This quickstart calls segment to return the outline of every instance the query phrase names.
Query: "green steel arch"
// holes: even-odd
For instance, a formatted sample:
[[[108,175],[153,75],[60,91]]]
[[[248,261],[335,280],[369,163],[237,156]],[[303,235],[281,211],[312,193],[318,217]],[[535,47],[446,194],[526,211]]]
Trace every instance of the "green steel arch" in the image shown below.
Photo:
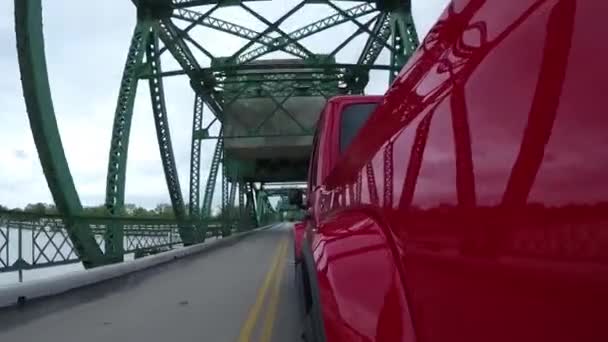
[[[362,94],[369,81],[369,72],[375,70],[388,71],[390,83],[418,45],[418,38],[414,27],[409,0],[347,1],[327,0],[299,1],[276,20],[250,6],[255,0],[131,0],[137,8],[137,20],[128,50],[115,111],[108,161],[105,204],[109,215],[118,219],[106,231],[104,251],[98,246],[90,228],[74,224],[68,224],[69,236],[85,266],[90,267],[121,260],[123,249],[123,228],[118,220],[124,212],[124,204],[129,140],[136,92],[140,81],[148,81],[159,150],[167,187],[182,241],[186,246],[204,240],[205,224],[189,224],[194,220],[203,222],[213,214],[211,206],[218,176],[222,178],[222,208],[224,218],[234,218],[233,210],[238,199],[241,220],[249,220],[248,227],[275,213],[262,186],[256,187],[258,180],[245,178],[246,170],[226,154],[226,142],[233,138],[223,128],[227,113],[225,109],[240,99],[263,98],[273,102],[275,107],[255,130],[248,133],[255,137],[264,123],[279,115],[288,115],[301,130],[300,135],[312,135],[311,128],[303,125],[286,109],[285,102],[295,96],[322,96],[326,98],[339,94]],[[82,209],[65,157],[56,123],[48,81],[44,51],[41,0],[15,0],[16,33],[22,82],[31,128],[47,182],[60,213],[67,219],[81,215]],[[188,209],[182,195],[169,128],[163,83],[164,77],[186,76],[194,93]],[[215,30],[247,41],[235,52],[226,56],[217,56],[212,53],[214,41],[194,38],[190,33],[197,27]],[[332,44],[330,51],[317,51],[307,43],[307,39],[346,22],[355,26],[355,31]],[[285,29],[285,23],[294,18],[307,6],[323,6],[329,15],[292,30]],[[228,5],[239,9],[265,26],[261,30],[220,17],[220,9]],[[210,152],[211,162],[204,192],[201,197],[201,141],[205,139],[217,139],[216,147]],[[350,63],[336,62],[336,56],[350,43],[361,36],[366,37],[363,46]],[[269,54],[280,52],[297,62],[284,71],[278,60],[268,59]],[[180,67],[175,70],[162,70],[161,59],[162,54],[169,54]],[[382,51],[388,51],[391,59],[386,65],[377,62]],[[213,125],[218,125],[220,134],[212,137],[211,133]],[[206,64],[197,59],[198,52],[211,61]],[[233,224],[226,222],[228,235]]]

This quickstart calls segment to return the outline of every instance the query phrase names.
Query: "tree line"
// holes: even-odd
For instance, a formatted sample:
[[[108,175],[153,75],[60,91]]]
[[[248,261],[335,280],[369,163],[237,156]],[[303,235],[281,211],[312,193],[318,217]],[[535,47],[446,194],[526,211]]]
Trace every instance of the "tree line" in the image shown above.
[[[174,213],[171,205],[166,203],[160,203],[153,209],[149,209],[133,204],[125,204],[124,208],[125,210],[124,215],[132,217],[161,218],[175,218]],[[24,212],[40,214],[58,214],[58,210],[54,204],[52,204],[37,202],[39,203],[31,203],[22,208],[9,208],[0,204],[0,211],[9,211]],[[84,215],[99,216],[104,216],[108,215],[108,211],[104,205],[93,206],[83,207],[83,211]],[[211,217],[219,216],[221,214],[217,213]],[[186,204],[186,210],[188,213],[188,204]]]

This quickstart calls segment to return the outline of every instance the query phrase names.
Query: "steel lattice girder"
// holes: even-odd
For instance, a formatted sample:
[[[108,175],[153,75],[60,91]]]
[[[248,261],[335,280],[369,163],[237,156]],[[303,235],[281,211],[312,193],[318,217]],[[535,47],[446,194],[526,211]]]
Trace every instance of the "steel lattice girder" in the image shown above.
[[[105,259],[88,226],[76,223],[71,218],[82,213],[82,207],[65,156],[55,117],[46,67],[46,62],[42,24],[42,9],[40,0],[25,1],[15,0],[15,22],[18,57],[22,84],[30,125],[45,177],[56,206],[60,213],[67,218],[67,231],[77,253],[86,268],[97,266],[105,263]]]
[[[111,214],[118,214],[117,209],[121,209],[124,204],[124,192],[127,156],[129,139],[134,103],[138,82],[138,78],[137,71],[141,66],[149,33],[151,26],[150,22],[142,21],[137,23],[131,42],[121,83],[115,115],[111,143],[108,168],[108,174],[106,194],[106,206]]]
[[[393,46],[395,46],[396,52],[391,54],[391,64],[395,67],[389,76],[389,82],[392,83],[398,72],[411,56],[415,50],[419,45],[419,40],[416,31],[412,16],[411,11],[398,10],[393,13],[391,20],[391,30],[393,42]]]
[[[254,191],[255,189],[253,183],[247,182],[245,186],[246,188],[246,206],[249,222],[249,229],[256,228],[258,226],[256,204],[254,199],[255,197]]]
[[[160,154],[168,190],[175,217],[179,221],[183,221],[186,217],[185,208],[181,191],[171,140],[165,102],[162,78],[159,75],[161,71],[161,66],[159,53],[158,38],[153,30],[146,46],[146,52],[147,62],[152,71],[152,74],[157,76],[149,79],[149,87],[156,130]],[[180,225],[179,232],[184,245],[190,245],[194,243],[194,238],[192,226]]]
[[[338,12],[287,34],[280,27],[282,22],[309,2],[302,2],[277,21],[271,22],[239,1],[191,0],[166,1],[166,8],[143,10],[141,6],[154,6],[153,1],[133,0],[138,6],[138,21],[133,34],[122,79],[114,121],[108,167],[106,205],[111,216],[121,215],[124,203],[125,176],[131,120],[138,79],[145,77],[154,88],[151,93],[162,160],[173,206],[178,217],[185,216],[167,125],[167,121],[161,77],[180,74],[188,75],[192,88],[221,122],[225,104],[241,98],[252,97],[259,93],[271,99],[279,106],[285,96],[293,95],[300,82],[308,83],[311,88],[305,93],[295,93],[300,96],[321,95],[327,97],[336,93],[361,93],[366,82],[366,74],[373,69],[392,70],[391,78],[408,59],[418,44],[408,2],[393,2],[377,6],[369,2],[343,10],[326,2]],[[40,0],[23,1],[15,0],[19,58],[27,109],[45,175],[58,208],[67,219],[80,213],[81,207],[62,149],[54,117],[44,58]],[[261,66],[248,63],[276,50],[282,50],[306,61],[304,68],[320,68],[322,72],[284,76],[270,72],[247,79],[230,79],[236,70],[272,68],[273,65]],[[187,30],[194,25],[200,24],[250,40],[235,55],[215,59],[203,45],[190,37]],[[313,54],[302,43],[302,39],[345,22],[354,23],[358,28],[357,32],[338,45],[331,55]],[[212,10],[202,15],[180,9],[201,5],[239,6],[266,24],[267,28],[260,32],[210,16]],[[101,265],[109,260],[96,245],[92,233],[80,226],[69,229],[70,237],[86,267]],[[361,31],[370,35],[354,67],[349,69],[330,59]],[[122,224],[117,218],[106,233],[106,255],[113,257],[122,252]],[[177,61],[182,70],[165,72],[149,65],[166,49]],[[215,64],[212,68],[202,68],[186,42],[190,43],[211,57]],[[256,217],[252,184],[246,184],[239,196],[247,194],[249,213]],[[378,67],[375,62],[383,49],[391,51],[391,65]],[[181,13],[192,24],[182,31],[170,21]],[[222,203],[227,205],[233,195],[223,186]],[[362,24],[356,19],[377,12],[376,18]],[[202,128],[193,118],[193,134]],[[142,64],[147,46],[148,50],[147,66]],[[157,37],[165,44],[162,49],[157,45]],[[193,154],[193,162],[200,163],[200,153],[198,158]],[[337,81],[340,85],[337,91],[334,85]],[[262,46],[252,47],[257,42]]]
[[[134,102],[138,84],[138,72],[142,65],[143,58],[152,23],[148,21],[138,21],[132,37],[122,78],[114,119],[113,129],[109,154],[105,205],[110,215],[121,215],[124,208],[124,202],[127,158],[131,124],[132,120]],[[110,226],[106,233],[105,240],[105,251],[107,255],[111,255],[115,258],[122,258],[123,242],[123,235],[122,226],[115,224]]]
[[[229,6],[227,5],[234,5],[243,2],[270,1],[268,0],[173,0],[172,2],[173,8],[183,8],[199,6],[203,5],[218,4]]]
[[[212,201],[217,180],[218,170],[219,172],[219,166],[222,161],[223,155],[223,140],[221,137],[223,133],[220,130],[220,137],[217,141],[213,156],[212,162],[210,167],[205,190],[203,201],[202,210],[202,218],[205,219],[209,218],[211,214]]]
[[[202,130],[203,116],[203,101],[201,97],[195,94],[193,114],[193,124],[191,144],[190,173],[190,184],[189,207],[189,216],[192,218],[200,218],[201,214],[200,201],[200,166],[201,144],[201,140],[196,134]]]
[[[274,43],[274,38],[268,35],[262,35],[261,33],[243,26],[210,16],[205,16],[201,13],[195,11],[184,9],[179,9],[171,16],[174,18],[179,19],[227,33],[249,40],[255,39],[256,37],[261,36],[259,42],[268,46],[272,47]],[[304,51],[297,47],[286,46],[282,50],[297,57],[304,58],[308,57],[308,54]]]
[[[307,37],[343,23],[347,22],[352,19],[372,13],[376,11],[375,7],[369,4],[362,4],[347,10],[343,13],[337,13],[317,21],[309,25],[307,25],[288,34],[291,39],[296,40],[300,40]],[[270,43],[271,49],[267,46],[259,47],[237,57],[237,64],[244,64],[260,57],[268,53],[284,47],[290,43],[283,38],[275,38]]]

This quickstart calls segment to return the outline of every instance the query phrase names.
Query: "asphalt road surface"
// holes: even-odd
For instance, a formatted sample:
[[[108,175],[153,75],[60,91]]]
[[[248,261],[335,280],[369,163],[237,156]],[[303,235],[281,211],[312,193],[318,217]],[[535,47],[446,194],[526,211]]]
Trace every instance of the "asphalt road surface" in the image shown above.
[[[0,341],[52,341],[105,342],[168,341],[173,342],[208,341],[267,342],[300,341],[301,327],[294,278],[292,236],[289,224],[281,224],[272,228],[255,233],[233,244],[219,248],[117,279],[50,298],[27,303],[23,308],[14,308],[0,311]]]

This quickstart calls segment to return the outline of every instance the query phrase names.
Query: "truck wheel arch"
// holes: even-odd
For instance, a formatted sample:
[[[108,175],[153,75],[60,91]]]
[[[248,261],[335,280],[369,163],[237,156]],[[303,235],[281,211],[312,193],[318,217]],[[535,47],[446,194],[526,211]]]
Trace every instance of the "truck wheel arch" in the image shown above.
[[[304,303],[305,310],[314,321],[313,326],[318,336],[318,341],[325,341],[327,337],[332,341],[359,339],[374,341],[414,341],[415,338],[402,275],[396,255],[392,237],[387,236],[387,227],[382,227],[383,222],[364,210],[351,210],[347,209],[333,215],[325,221],[312,238],[313,242],[306,240],[302,247],[302,279]],[[360,316],[348,313],[361,311],[371,314]]]

